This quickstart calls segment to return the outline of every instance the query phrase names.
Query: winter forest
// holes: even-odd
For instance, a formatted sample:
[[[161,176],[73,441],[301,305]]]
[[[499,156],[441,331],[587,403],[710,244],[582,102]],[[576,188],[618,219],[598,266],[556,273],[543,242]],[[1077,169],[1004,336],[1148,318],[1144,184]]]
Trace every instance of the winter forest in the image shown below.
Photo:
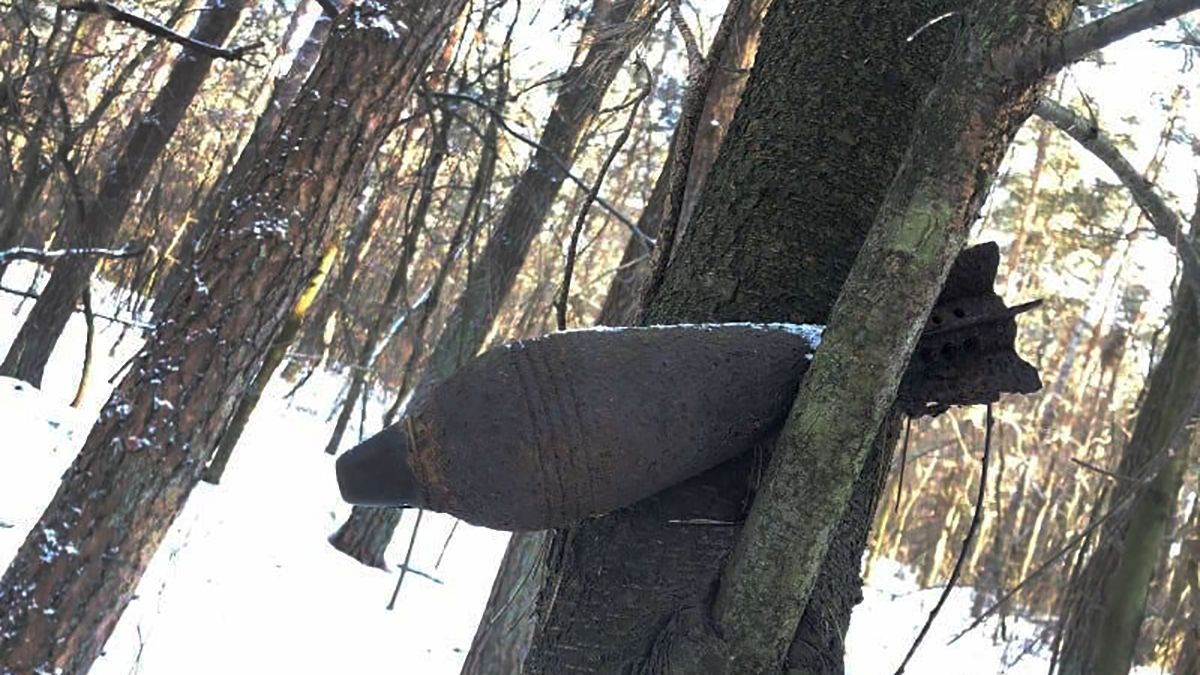
[[[0,671],[0,675],[250,673],[873,675],[877,673],[1200,674],[1200,67],[1200,0],[271,0],[0,0]]]

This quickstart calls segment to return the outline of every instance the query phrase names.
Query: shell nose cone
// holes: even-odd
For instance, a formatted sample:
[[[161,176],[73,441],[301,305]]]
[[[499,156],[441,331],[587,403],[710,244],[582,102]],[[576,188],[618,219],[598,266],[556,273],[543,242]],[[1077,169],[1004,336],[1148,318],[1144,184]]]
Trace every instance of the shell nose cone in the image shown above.
[[[336,475],[342,498],[349,503],[362,506],[405,506],[414,505],[418,496],[417,484],[414,476],[406,461],[408,441],[397,425],[385,429],[342,455],[336,460]]]

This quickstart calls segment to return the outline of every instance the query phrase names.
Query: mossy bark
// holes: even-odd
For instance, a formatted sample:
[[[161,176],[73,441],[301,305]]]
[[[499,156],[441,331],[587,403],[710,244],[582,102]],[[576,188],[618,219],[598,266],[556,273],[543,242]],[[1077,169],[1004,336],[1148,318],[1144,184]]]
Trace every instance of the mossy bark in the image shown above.
[[[1021,50],[1063,29],[1073,5],[1069,0],[1048,3],[1016,0],[978,5],[964,19],[967,26],[939,82],[925,101],[915,123],[911,144],[832,311],[821,347],[803,381],[735,550],[722,577],[713,608],[714,635],[721,635],[727,672],[770,673],[785,667],[787,653],[825,554],[875,440],[878,426],[886,419],[903,372],[953,262],[958,255],[1009,143],[1032,109],[1037,80],[1018,69]]]

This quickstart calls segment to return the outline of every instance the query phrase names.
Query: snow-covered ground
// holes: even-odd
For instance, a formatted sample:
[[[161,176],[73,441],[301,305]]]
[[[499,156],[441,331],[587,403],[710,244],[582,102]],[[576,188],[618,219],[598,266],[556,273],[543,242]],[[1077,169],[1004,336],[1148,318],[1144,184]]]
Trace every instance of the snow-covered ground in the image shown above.
[[[290,401],[281,398],[288,384],[274,381],[256,412],[219,487],[201,483],[159,551],[92,673],[96,675],[177,675],[221,673],[398,673],[429,675],[459,672],[507,539],[507,534],[459,525],[440,566],[435,565],[453,521],[439,514],[423,519],[411,567],[434,575],[441,583],[408,574],[395,611],[384,609],[398,574],[365,568],[334,550],[325,541],[350,510],[338,499],[331,458],[322,453],[331,425],[326,417],[342,382],[336,375],[321,372]],[[99,320],[94,387],[80,410],[70,409],[83,349],[83,322],[77,316],[57,347],[43,392],[16,380],[0,378],[0,426],[6,437],[0,456],[0,565],[6,565],[52,495],[110,388],[108,381],[140,346],[133,330],[110,356],[121,326]],[[878,562],[848,637],[848,673],[855,675],[893,672],[938,595],[938,589],[920,590],[900,565]],[[969,622],[970,590],[957,590],[907,672],[919,674],[1046,673],[1046,657],[1036,652],[1017,659],[1036,630],[1031,624],[1009,621],[1009,645],[992,644],[990,626],[982,627],[951,647],[945,641]],[[17,313],[18,297],[0,295],[0,349],[6,350],[30,303]],[[389,553],[394,564],[403,559],[413,520],[405,517]],[[25,288],[32,277],[32,265],[18,265],[6,275],[4,286]],[[98,312],[115,313],[114,300],[98,287],[95,302]]]

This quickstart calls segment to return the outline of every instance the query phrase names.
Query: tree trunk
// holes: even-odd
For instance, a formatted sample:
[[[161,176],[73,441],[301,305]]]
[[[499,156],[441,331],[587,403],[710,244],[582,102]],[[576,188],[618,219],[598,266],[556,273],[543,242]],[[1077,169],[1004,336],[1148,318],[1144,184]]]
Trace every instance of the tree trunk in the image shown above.
[[[263,158],[232,194],[213,242],[197,260],[197,277],[172,300],[161,327],[110,399],[58,491],[0,582],[0,662],[19,672],[48,671],[84,672],[90,666],[131,598],[142,572],[194,487],[229,418],[334,233],[328,218],[351,194],[364,169],[400,115],[416,83],[465,1],[450,4],[411,2],[357,5],[342,12],[327,49]]]
[[[592,43],[584,59],[566,72],[548,121],[539,140],[539,149],[512,189],[480,259],[471,270],[467,284],[426,363],[418,391],[450,375],[478,352],[516,279],[534,237],[540,231],[577,152],[581,136],[596,117],[606,90],[646,30],[653,3],[648,0],[599,0],[581,37],[581,44]],[[351,536],[348,530],[378,531],[382,524],[368,521],[379,518],[398,524],[398,518],[386,509],[355,509],[338,534],[362,542],[363,536]],[[371,559],[382,558],[382,551],[369,551],[362,556]]]
[[[1162,551],[1166,532],[1172,520],[1186,467],[1192,429],[1184,427],[1196,413],[1195,405],[1200,388],[1200,322],[1192,290],[1185,284],[1179,293],[1165,352],[1150,378],[1132,438],[1124,450],[1116,473],[1140,482],[1121,481],[1114,485],[1110,504],[1119,505],[1129,499],[1128,512],[1109,521],[1072,594],[1077,602],[1064,637],[1061,672],[1065,675],[1083,674],[1112,675],[1127,673],[1132,667],[1151,582]]]
[[[262,395],[278,367],[282,362],[290,346],[300,332],[314,299],[319,292],[338,253],[338,245],[334,243],[327,247],[318,265],[269,348],[262,364],[249,389],[240,400],[228,427],[221,437],[219,445],[203,475],[204,480],[212,484],[219,484],[231,456]]]
[[[210,69],[213,58],[185,50],[178,56],[166,82],[148,109],[128,128],[120,155],[105,171],[97,193],[87,203],[84,213],[70,215],[62,227],[62,248],[102,247],[110,245],[150,170],[166,146]],[[0,373],[40,386],[45,366],[95,267],[95,259],[86,258],[63,258],[55,264],[50,279],[15,338],[0,369]],[[222,44],[239,19],[246,0],[213,0],[202,12],[190,37],[195,40],[211,44]]]
[[[400,308],[401,301],[408,302],[410,269],[415,257],[417,240],[425,229],[434,194],[435,182],[447,153],[451,118],[445,114],[434,132],[427,158],[420,170],[421,177],[418,200],[401,242],[400,259],[396,265],[383,301],[378,308],[360,348],[355,368],[351,370],[351,382],[333,431],[326,447],[326,454],[336,454],[353,411],[366,382],[367,374],[384,348],[391,333],[389,329],[398,313],[412,311]]]
[[[757,51],[763,16],[771,0],[742,0],[737,9],[729,40],[720,54],[709,54],[707,60],[717,59],[697,124],[679,219],[679,236],[691,217],[704,185],[736,110]],[[650,266],[651,248],[642,236],[632,232],[605,298],[598,323],[605,325],[627,325],[634,320],[642,283]],[[637,224],[639,231],[648,237],[657,237],[665,210],[678,133],[672,136],[666,159]]]
[[[272,138],[284,115],[294,102],[303,84],[316,63],[333,22],[332,18],[323,12],[317,18],[304,42],[297,51],[286,73],[276,77],[265,107],[255,122],[255,126],[232,168],[220,178],[206,198],[196,217],[183,228],[176,240],[182,243],[178,259],[168,270],[155,303],[156,315],[164,308],[170,298],[182,285],[183,276],[190,270],[197,251],[208,237],[218,216],[217,209],[227,201],[228,191],[253,166]],[[301,3],[296,11],[297,15],[306,11],[307,3]],[[174,245],[167,252],[168,257],[173,253]]]
[[[777,0],[765,17],[760,49],[739,107],[694,214],[649,312],[649,322],[766,320],[823,323],[908,146],[916,109],[933,85],[952,44],[954,30],[946,23],[923,32],[917,41],[905,38],[930,18],[966,3],[923,2],[821,3]],[[554,534],[548,557],[551,572],[539,600],[539,623],[526,667],[530,673],[613,670],[644,657],[660,629],[683,606],[702,606],[737,536],[756,459],[745,456],[627,510]],[[886,441],[873,454],[836,536],[795,644],[794,661],[840,672],[842,641],[852,607],[860,599],[858,568],[881,477],[891,462]],[[669,521],[703,518],[730,525],[679,525]]]
[[[565,177],[577,154],[581,137],[599,112],[604,94],[626,60],[648,29],[655,3],[646,0],[616,0],[609,5],[600,3],[581,40],[591,43],[583,60],[571,67],[563,77],[558,96],[539,141],[540,147],[508,196],[503,210],[442,334],[431,351],[421,388],[445,378],[478,352],[512,286],[528,252],[532,240],[542,228]]]

